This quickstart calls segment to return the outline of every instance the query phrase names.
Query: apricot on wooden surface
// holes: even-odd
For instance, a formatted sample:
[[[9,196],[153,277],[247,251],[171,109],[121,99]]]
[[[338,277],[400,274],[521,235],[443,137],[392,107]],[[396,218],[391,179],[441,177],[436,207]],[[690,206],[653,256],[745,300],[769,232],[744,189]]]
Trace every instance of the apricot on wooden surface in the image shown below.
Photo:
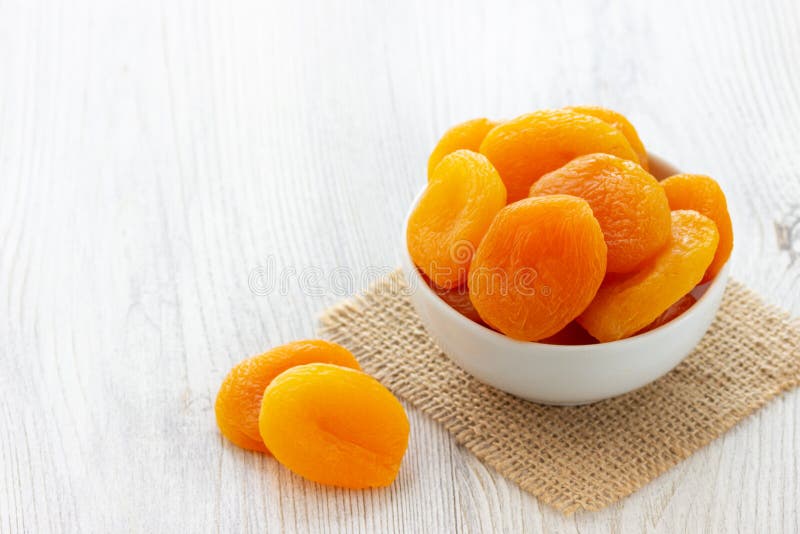
[[[290,470],[307,479],[323,484],[348,488],[386,487],[395,479],[408,443],[409,423],[402,405],[389,391],[376,380],[363,372],[331,364],[314,363],[291,368],[274,379],[264,392],[259,421],[261,437],[276,459]]]
[[[431,178],[435,168],[445,156],[459,149],[467,149],[475,152],[479,151],[480,145],[487,133],[499,123],[485,118],[477,118],[456,125],[446,131],[438,142],[430,156],[428,162],[428,177]]]
[[[596,117],[610,124],[619,130],[626,138],[636,153],[640,164],[645,170],[648,170],[648,162],[647,153],[643,144],[639,137],[638,133],[630,121],[622,114],[616,111],[606,108],[598,106],[571,106],[564,109],[567,109]]]
[[[687,210],[672,211],[671,239],[665,247],[636,271],[625,275],[610,276],[599,289],[593,301],[577,320],[593,336],[603,343],[631,336],[657,319],[663,312],[689,292],[699,283],[712,260],[719,240],[719,234],[713,221],[695,211]]]
[[[315,362],[324,362],[347,367],[358,370],[360,367],[354,356],[345,348],[337,344],[322,340],[302,340],[276,347],[260,355],[249,358],[239,363],[228,373],[219,390],[215,404],[216,421],[221,433],[233,443],[243,448],[261,452],[269,452],[261,439],[258,422],[264,391],[274,378],[284,371],[295,366]]]
[[[481,144],[480,152],[487,156],[499,173],[506,186],[508,201],[513,202],[528,196],[530,186],[543,175],[560,167],[580,155],[600,152],[615,155],[638,163],[638,156],[624,135],[615,127],[596,117],[569,110],[543,110],[527,114],[501,124],[489,131]]]
[[[568,195],[552,195],[525,199],[508,205],[498,213],[475,253],[470,270],[469,283],[471,301],[481,317],[487,324],[512,338],[529,341],[536,341],[554,335],[576,317],[592,300],[605,275],[607,248],[598,222],[586,200]]]
[[[609,154],[597,153],[577,157],[562,167],[543,176],[531,186],[530,195],[567,194],[581,197],[588,202],[601,227],[608,249],[607,271],[618,273],[630,272],[665,245],[670,236],[670,207],[664,190],[656,179],[636,163]]]
[[[715,223],[719,232],[719,244],[713,260],[703,278],[702,282],[709,281],[715,277],[730,257],[733,246],[733,230],[725,195],[718,183],[713,179],[705,175],[687,174],[670,176],[661,182],[668,198],[670,208],[674,210],[694,210],[712,219]]]
[[[473,253],[497,213],[506,204],[506,189],[493,166],[485,156],[468,150],[458,150],[446,156],[436,168],[432,177],[409,219],[406,236],[409,253],[414,263],[438,286],[447,289],[460,286],[465,283]]]

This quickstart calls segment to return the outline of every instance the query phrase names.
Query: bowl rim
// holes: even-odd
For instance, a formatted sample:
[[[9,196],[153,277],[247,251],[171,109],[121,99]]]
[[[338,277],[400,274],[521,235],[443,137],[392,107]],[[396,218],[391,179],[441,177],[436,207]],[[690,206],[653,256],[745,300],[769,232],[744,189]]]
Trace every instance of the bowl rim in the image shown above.
[[[410,288],[411,291],[422,291],[435,302],[437,309],[452,318],[463,328],[472,329],[479,335],[486,335],[500,343],[506,343],[510,346],[518,347],[527,347],[556,352],[589,352],[597,350],[601,347],[606,348],[624,347],[633,344],[643,342],[647,339],[662,336],[668,331],[679,327],[686,322],[690,321],[700,308],[700,304],[709,298],[713,288],[720,284],[727,284],[730,265],[730,257],[712,280],[701,285],[706,285],[703,293],[690,308],[677,317],[658,327],[648,331],[615,341],[575,345],[564,345],[518,340],[473,321],[460,313],[450,306],[425,283],[410,255],[407,245],[407,230],[410,217],[420,200],[426,188],[424,185],[412,202],[404,220],[402,238],[402,249],[405,271],[411,271],[405,275],[414,277],[416,288]],[[677,167],[666,160],[648,151],[648,160],[680,173]]]

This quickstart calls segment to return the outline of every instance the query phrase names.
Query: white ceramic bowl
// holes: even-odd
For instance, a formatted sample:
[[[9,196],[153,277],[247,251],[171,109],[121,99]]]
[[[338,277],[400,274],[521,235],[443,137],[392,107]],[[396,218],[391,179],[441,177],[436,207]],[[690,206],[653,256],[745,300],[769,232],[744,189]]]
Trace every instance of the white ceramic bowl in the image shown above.
[[[448,305],[429,288],[418,272],[408,253],[405,239],[407,218],[402,239],[402,266],[410,288],[410,298],[427,331],[449,358],[480,381],[521,398],[544,404],[571,405],[591,403],[626,393],[646,385],[670,371],[690,353],[708,329],[719,307],[728,277],[730,261],[711,282],[697,289],[695,295],[702,293],[692,307],[677,318],[662,326],[646,333],[614,342],[586,345],[567,346],[517,341],[467,319]],[[651,155],[651,172],[659,178],[678,173],[675,168],[658,157]],[[419,194],[412,205],[412,211],[419,199]]]

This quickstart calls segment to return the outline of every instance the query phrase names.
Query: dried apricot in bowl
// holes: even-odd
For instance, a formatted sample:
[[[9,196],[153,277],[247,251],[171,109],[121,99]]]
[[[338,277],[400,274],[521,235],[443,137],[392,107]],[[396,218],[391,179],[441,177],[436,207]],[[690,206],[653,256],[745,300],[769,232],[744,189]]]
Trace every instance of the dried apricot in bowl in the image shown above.
[[[531,185],[543,175],[560,167],[580,155],[601,152],[638,162],[637,154],[623,134],[613,126],[596,117],[568,110],[543,110],[524,115],[499,125],[488,133],[481,144],[480,152],[486,155],[498,171],[506,186],[508,201],[512,202],[527,197]]]
[[[719,240],[719,234],[713,221],[695,211],[687,210],[672,211],[672,236],[668,244],[634,273],[609,277],[599,289],[593,301],[577,320],[593,336],[603,343],[631,336],[657,319],[663,312],[689,292],[699,283],[712,260]]]
[[[408,443],[409,423],[402,405],[380,382],[360,371],[329,364],[308,364],[289,369],[276,378],[264,392],[259,425],[262,438],[279,462],[300,476],[323,484],[348,488],[386,487],[395,479]]]
[[[499,123],[485,118],[477,118],[456,125],[446,131],[438,142],[430,156],[428,162],[428,177],[431,178],[435,168],[445,156],[459,149],[466,149],[478,152],[482,141],[488,132]]]
[[[567,195],[551,195],[525,199],[509,205],[499,212],[480,244],[473,259],[469,279],[470,297],[475,308],[486,323],[508,336],[519,340],[536,341],[556,334],[578,315],[592,300],[605,275],[607,249],[600,226],[586,200]]]
[[[694,305],[697,299],[690,293],[683,296],[660,315],[652,322],[637,333],[637,334],[649,332],[666,324],[680,316]]]
[[[558,345],[589,345],[599,343],[588,332],[575,321],[572,321],[564,328],[552,336],[539,340],[539,343]]]
[[[691,174],[682,174],[669,177],[661,182],[672,210],[682,210],[687,209],[694,210],[708,217],[714,221],[719,232],[719,243],[713,260],[703,278],[703,282],[713,279],[730,257],[733,246],[733,234],[732,225],[724,193],[718,183],[708,176]]]
[[[434,174],[409,218],[406,235],[409,254],[416,265],[438,286],[445,288],[458,287],[465,282],[473,253],[496,214],[506,204],[506,191],[502,181],[494,168],[485,156],[468,150],[459,150],[446,156],[436,168]]]
[[[272,349],[263,354],[249,358],[239,363],[228,373],[219,390],[215,404],[216,420],[221,433],[233,443],[245,449],[263,452],[269,452],[261,439],[258,422],[262,404],[263,393],[274,378],[284,371],[295,366],[315,362],[325,362],[359,370],[360,366],[352,354],[345,348],[337,344],[322,340],[305,340],[292,342]]]
[[[441,288],[432,283],[430,279],[425,274],[420,272],[421,277],[432,291],[448,305],[463,316],[479,324],[484,324],[482,320],[472,304],[467,286],[448,289]]]
[[[628,119],[622,114],[610,109],[598,106],[571,106],[564,109],[566,109],[593,116],[602,120],[610,124],[619,130],[626,138],[638,156],[639,164],[646,170],[648,170],[648,160],[647,153],[637,131]]]
[[[665,245],[670,236],[670,207],[664,190],[656,179],[636,163],[612,155],[599,153],[578,157],[560,168],[545,175],[531,186],[530,195],[567,194],[581,197],[588,202],[601,227],[608,248],[607,271],[617,273],[630,272]]]

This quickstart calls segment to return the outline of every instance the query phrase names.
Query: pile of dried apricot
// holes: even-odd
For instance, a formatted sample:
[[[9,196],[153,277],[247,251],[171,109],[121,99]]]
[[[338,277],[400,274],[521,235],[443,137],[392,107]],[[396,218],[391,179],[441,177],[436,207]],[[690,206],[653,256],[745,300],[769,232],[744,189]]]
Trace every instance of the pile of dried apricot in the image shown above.
[[[694,305],[694,288],[715,278],[732,252],[733,234],[725,197],[718,183],[707,176],[680,174],[658,181],[649,171],[647,153],[634,126],[620,113],[601,107],[579,106],[555,110],[540,110],[505,122],[479,118],[457,125],[446,132],[429,158],[427,186],[409,219],[406,236],[409,255],[435,293],[464,316],[515,339],[560,344],[583,344],[618,340],[662,326]]]
[[[300,476],[323,484],[356,489],[388,486],[396,477],[408,443],[409,425],[404,409],[397,399],[375,379],[362,372],[354,356],[342,346],[322,340],[307,340],[289,343],[243,361],[232,369],[222,383],[215,404],[216,420],[221,433],[235,444],[243,448],[271,454],[282,464]]]

